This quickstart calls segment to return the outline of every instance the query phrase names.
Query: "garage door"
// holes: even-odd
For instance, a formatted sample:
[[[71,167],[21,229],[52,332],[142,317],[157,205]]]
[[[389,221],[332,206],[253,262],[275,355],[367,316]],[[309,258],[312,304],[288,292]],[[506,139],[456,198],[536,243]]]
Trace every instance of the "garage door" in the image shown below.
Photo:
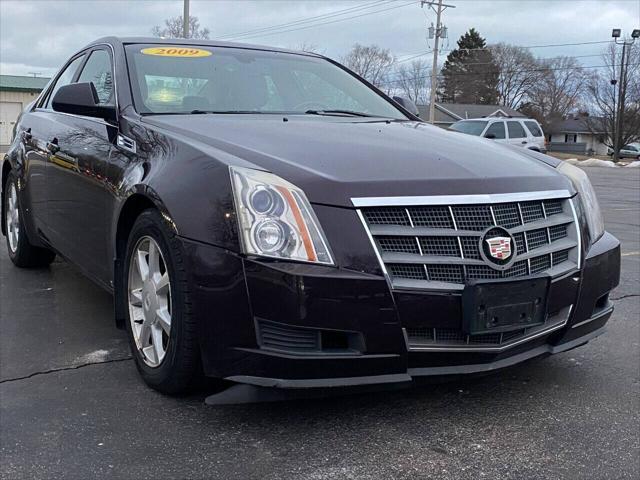
[[[17,119],[22,109],[22,103],[6,102],[0,102],[0,145],[10,145],[12,138],[12,133]]]

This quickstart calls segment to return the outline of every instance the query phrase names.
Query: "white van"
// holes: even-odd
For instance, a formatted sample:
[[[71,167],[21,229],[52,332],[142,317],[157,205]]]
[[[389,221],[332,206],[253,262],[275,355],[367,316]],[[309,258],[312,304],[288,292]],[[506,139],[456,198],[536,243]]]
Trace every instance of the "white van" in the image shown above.
[[[484,118],[460,120],[449,127],[452,130],[472,135],[493,139],[498,142],[510,144],[523,147],[544,153],[546,152],[545,138],[541,126],[536,120],[527,118],[501,118]]]

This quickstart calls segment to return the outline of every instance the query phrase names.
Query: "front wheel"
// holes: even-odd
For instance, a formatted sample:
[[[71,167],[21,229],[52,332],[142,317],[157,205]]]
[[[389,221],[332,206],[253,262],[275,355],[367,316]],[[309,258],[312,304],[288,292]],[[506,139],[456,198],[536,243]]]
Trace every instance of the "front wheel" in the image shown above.
[[[140,374],[149,386],[164,393],[175,394],[187,390],[199,376],[199,352],[196,337],[196,326],[191,311],[190,294],[183,259],[182,247],[179,240],[156,210],[147,210],[138,217],[129,235],[122,290],[116,294],[125,296],[128,307],[126,326],[133,355]]]
[[[6,240],[9,257],[16,266],[24,268],[45,267],[52,263],[55,257],[55,253],[47,249],[37,247],[31,244],[27,236],[19,202],[18,187],[17,179],[14,173],[10,171],[4,190],[5,194],[4,205],[6,236]]]

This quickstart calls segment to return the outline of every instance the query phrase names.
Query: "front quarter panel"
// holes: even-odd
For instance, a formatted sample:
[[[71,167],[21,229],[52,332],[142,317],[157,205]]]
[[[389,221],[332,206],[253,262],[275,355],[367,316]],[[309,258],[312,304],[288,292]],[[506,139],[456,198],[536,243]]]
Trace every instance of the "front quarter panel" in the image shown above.
[[[111,159],[111,172],[109,184],[113,190],[117,205],[112,209],[116,213],[112,221],[112,227],[115,234],[120,213],[127,200],[134,194],[144,195],[155,204],[173,225],[180,236],[238,252],[239,247],[228,165],[203,152],[185,140],[151,128],[137,121],[122,121],[122,133],[134,140],[136,145],[136,153],[119,148],[115,149]]]

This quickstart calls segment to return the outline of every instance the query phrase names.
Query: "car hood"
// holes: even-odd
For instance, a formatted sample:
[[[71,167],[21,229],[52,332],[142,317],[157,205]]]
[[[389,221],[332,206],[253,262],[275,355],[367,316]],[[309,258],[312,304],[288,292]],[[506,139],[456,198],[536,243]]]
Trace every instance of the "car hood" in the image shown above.
[[[367,197],[482,194],[571,189],[569,182],[554,170],[552,161],[545,162],[543,154],[537,158],[485,139],[452,132],[420,122],[406,121],[388,121],[364,118],[293,115],[284,117],[280,115],[169,115],[145,117],[145,122],[170,132],[204,150],[212,149],[211,157],[236,165],[263,169],[274,173],[303,189],[312,203],[352,207],[351,198]]]

